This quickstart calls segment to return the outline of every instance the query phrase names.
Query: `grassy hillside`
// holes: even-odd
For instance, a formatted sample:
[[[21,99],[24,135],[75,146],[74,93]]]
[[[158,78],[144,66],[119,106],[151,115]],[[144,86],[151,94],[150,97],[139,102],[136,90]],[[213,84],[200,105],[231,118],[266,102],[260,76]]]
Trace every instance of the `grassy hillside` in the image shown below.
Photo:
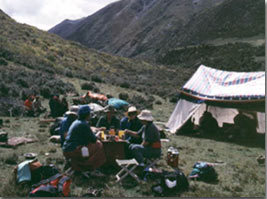
[[[63,94],[67,92],[76,92],[70,84],[63,87],[60,78],[65,77],[83,79],[89,81],[99,82],[125,87],[143,92],[148,94],[157,94],[162,96],[166,96],[176,92],[176,88],[180,86],[189,78],[193,71],[189,69],[176,70],[167,68],[160,65],[152,65],[142,61],[132,60],[127,58],[112,56],[104,53],[100,53],[95,50],[87,48],[77,43],[63,40],[59,37],[24,24],[19,24],[0,10],[0,18],[1,22],[0,31],[0,65],[3,69],[1,75],[0,86],[1,97],[0,101],[1,107],[7,107],[6,105],[16,104],[21,106],[22,101],[17,99],[25,99],[24,93],[36,93],[46,97],[51,93],[56,93]],[[3,110],[0,115],[7,115],[8,110]],[[66,86],[66,89],[58,89]],[[8,81],[11,84],[7,85]]]
[[[214,67],[214,68],[231,71],[265,71],[265,44],[257,46],[247,43],[239,43],[235,42],[221,45],[207,45],[191,46],[168,51],[167,53],[160,57],[159,57],[157,61],[162,64],[173,65],[175,66],[192,67],[196,69],[201,63],[205,65]]]

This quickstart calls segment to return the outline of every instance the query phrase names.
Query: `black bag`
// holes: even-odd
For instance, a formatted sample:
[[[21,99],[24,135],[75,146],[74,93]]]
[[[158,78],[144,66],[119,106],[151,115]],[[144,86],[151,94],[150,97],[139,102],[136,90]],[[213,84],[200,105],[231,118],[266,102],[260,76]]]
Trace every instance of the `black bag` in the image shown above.
[[[32,172],[32,178],[31,180],[32,184],[35,184],[41,181],[42,180],[50,178],[50,177],[55,175],[59,173],[59,171],[53,164],[49,164],[51,165],[42,166],[37,169],[33,171]]]
[[[187,179],[183,172],[180,171],[180,170],[176,170],[171,172],[165,171],[163,171],[160,184],[158,184],[152,187],[152,191],[158,195],[161,196],[167,196],[178,192],[187,191],[189,187],[189,184]]]

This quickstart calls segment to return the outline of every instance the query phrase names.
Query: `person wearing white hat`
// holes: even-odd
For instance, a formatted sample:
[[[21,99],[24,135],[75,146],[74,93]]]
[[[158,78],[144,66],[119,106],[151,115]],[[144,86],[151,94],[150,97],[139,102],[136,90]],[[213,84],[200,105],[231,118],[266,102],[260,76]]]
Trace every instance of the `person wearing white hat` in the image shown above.
[[[143,141],[142,142],[141,144],[132,144],[128,147],[132,153],[133,157],[136,159],[139,164],[139,166],[144,166],[144,157],[149,158],[156,158],[160,157],[161,153],[161,149],[160,134],[157,128],[154,124],[153,121],[154,119],[151,112],[148,110],[143,110],[137,117],[142,121],[143,127],[137,132],[135,132],[127,130],[124,133],[129,134],[134,137],[141,137]]]
[[[138,112],[135,106],[130,106],[128,109],[128,110],[125,117],[121,119],[120,124],[120,128],[121,130],[125,130],[137,132],[140,130],[143,125],[139,119],[138,120],[138,116],[137,118]],[[129,141],[129,143],[133,143],[140,144],[142,141],[141,137],[139,138],[137,138],[130,136],[128,133],[125,138],[125,139]]]

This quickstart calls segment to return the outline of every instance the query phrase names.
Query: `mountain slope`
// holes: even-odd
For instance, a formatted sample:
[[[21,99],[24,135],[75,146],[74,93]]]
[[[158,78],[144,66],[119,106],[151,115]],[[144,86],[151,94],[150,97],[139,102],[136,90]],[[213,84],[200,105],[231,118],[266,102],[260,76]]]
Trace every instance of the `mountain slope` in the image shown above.
[[[62,82],[60,77],[71,77],[121,86],[140,91],[149,94],[157,94],[163,96],[176,92],[175,88],[183,84],[193,71],[189,69],[184,70],[186,74],[182,74],[177,70],[158,65],[152,65],[143,61],[133,60],[126,58],[109,55],[105,53],[100,53],[95,50],[85,47],[75,42],[69,41],[27,25],[17,23],[12,19],[0,10],[0,65],[1,69],[0,80],[0,116],[5,109],[4,114],[8,114],[7,108],[11,107],[12,103],[21,105],[23,101],[17,101],[25,98],[25,95],[32,93],[40,94],[47,98],[50,93],[57,93],[61,94],[74,91],[73,86]],[[177,79],[177,76],[182,77]]]
[[[214,6],[224,1],[225,0],[209,0],[193,1],[183,0],[177,1],[155,0],[124,0],[109,5],[96,13],[84,19],[79,23],[82,24],[73,28],[77,28],[65,36],[52,29],[49,32],[58,34],[64,38],[77,41],[89,47],[98,49],[102,51],[108,52],[119,55],[130,57],[134,57],[145,52],[149,53],[150,49],[155,49],[167,40],[169,35],[189,22],[191,17],[195,14],[203,10]],[[68,24],[64,27],[67,28]]]
[[[71,26],[67,24],[62,24],[62,29],[51,29],[49,32],[57,34],[67,39],[77,41],[86,46],[110,53],[127,57],[146,58],[155,60],[157,56],[166,53],[168,50],[187,45],[199,45],[216,38],[249,37],[257,35],[264,34],[264,6],[262,0],[181,0],[177,1],[155,0],[123,0],[109,5],[96,13],[83,19],[79,23],[72,27],[72,31],[63,34],[59,31],[63,29],[67,30]]]

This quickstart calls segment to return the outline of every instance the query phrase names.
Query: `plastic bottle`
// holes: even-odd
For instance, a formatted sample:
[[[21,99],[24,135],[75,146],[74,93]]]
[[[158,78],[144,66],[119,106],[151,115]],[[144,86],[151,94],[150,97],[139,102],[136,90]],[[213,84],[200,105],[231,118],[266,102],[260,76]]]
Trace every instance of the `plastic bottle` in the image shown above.
[[[89,152],[87,147],[85,146],[81,148],[82,156],[83,157],[89,157]]]

